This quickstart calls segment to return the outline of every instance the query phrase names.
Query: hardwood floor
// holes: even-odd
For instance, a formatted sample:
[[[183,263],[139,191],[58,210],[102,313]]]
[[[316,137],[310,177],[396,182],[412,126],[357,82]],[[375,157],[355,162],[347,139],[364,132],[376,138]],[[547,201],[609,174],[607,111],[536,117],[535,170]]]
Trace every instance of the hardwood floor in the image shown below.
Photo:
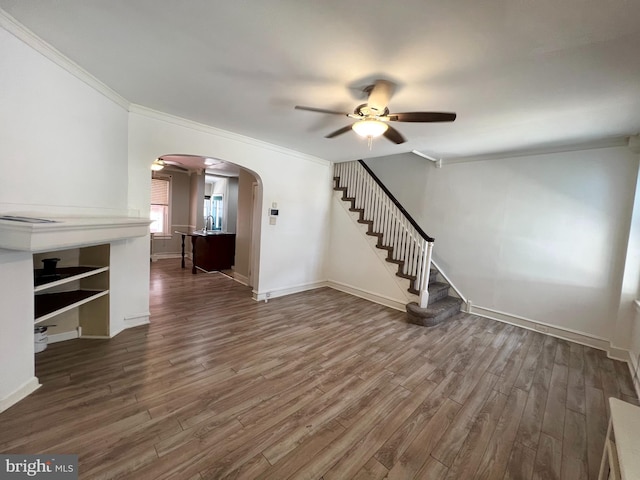
[[[127,330],[111,340],[77,340],[54,344],[37,356],[37,374],[44,387],[0,415],[0,451],[4,453],[78,453],[82,478],[183,479],[432,479],[596,479],[606,432],[609,395],[637,403],[626,365],[608,359],[603,352],[476,316],[462,314],[444,324],[429,329],[405,323],[405,314],[326,288],[257,303],[252,300],[250,290],[219,274],[191,276],[190,269],[181,270],[176,259],[152,263],[151,294],[152,325]]]

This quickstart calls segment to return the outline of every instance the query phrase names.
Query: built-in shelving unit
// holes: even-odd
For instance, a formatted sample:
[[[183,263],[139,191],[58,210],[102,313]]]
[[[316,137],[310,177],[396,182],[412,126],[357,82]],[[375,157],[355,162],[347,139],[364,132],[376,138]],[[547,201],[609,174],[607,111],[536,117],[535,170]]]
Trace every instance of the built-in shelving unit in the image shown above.
[[[34,321],[36,325],[44,325],[50,320],[58,326],[58,334],[76,330],[83,336],[109,337],[109,267],[110,245],[106,244],[72,249],[34,254]],[[60,259],[54,273],[39,267],[43,260],[52,257]],[[56,324],[58,319],[53,317],[61,317],[61,325]]]

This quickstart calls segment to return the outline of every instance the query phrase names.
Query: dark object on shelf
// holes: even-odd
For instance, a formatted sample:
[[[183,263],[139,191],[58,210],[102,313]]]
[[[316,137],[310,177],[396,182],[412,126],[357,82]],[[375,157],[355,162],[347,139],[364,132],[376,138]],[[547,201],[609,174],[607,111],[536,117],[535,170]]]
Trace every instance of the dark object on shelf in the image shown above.
[[[43,271],[43,275],[47,276],[48,275],[55,275],[56,273],[56,269],[57,263],[61,260],[58,258],[48,258],[42,260],[44,267]]]
[[[51,282],[56,281],[62,278],[57,272],[57,262],[61,260],[58,258],[47,258],[42,260],[44,267],[42,270],[38,269],[34,271],[35,279],[34,283],[37,287],[37,285]]]
[[[53,282],[95,270],[101,267],[78,266],[74,267],[59,267],[54,275],[46,275],[44,269],[38,269],[34,270],[34,286],[38,286]]]

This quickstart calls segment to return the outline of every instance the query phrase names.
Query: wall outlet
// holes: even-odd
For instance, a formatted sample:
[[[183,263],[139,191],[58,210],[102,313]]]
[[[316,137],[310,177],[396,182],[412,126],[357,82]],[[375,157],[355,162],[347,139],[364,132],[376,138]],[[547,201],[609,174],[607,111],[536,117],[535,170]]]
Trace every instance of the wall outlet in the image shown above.
[[[548,333],[549,329],[548,327],[544,325],[536,324],[534,329],[543,333]]]

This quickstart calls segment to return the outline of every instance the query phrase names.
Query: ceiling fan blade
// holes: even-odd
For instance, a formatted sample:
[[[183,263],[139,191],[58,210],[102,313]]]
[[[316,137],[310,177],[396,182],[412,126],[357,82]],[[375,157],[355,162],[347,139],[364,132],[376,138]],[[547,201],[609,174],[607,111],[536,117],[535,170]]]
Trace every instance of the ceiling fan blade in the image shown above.
[[[333,138],[349,131],[352,129],[352,125],[348,125],[329,134],[324,137],[327,138]]]
[[[162,160],[162,161],[166,167],[173,168],[184,172],[188,172],[190,170],[178,162],[169,160]]]
[[[390,121],[411,122],[453,122],[456,118],[456,113],[438,112],[408,112],[406,113],[393,113],[388,115]]]
[[[406,140],[399,131],[390,126],[388,126],[387,130],[383,133],[384,137],[393,142],[397,144],[401,144],[405,142],[406,142]]]
[[[322,113],[340,115],[349,116],[349,114],[348,113],[331,110],[318,108],[313,107],[301,106],[296,105],[294,108],[299,110],[312,111],[310,112]]]
[[[374,85],[370,89],[367,104],[369,108],[379,115],[383,114],[387,106],[395,88],[393,83],[386,80],[376,80]]]

